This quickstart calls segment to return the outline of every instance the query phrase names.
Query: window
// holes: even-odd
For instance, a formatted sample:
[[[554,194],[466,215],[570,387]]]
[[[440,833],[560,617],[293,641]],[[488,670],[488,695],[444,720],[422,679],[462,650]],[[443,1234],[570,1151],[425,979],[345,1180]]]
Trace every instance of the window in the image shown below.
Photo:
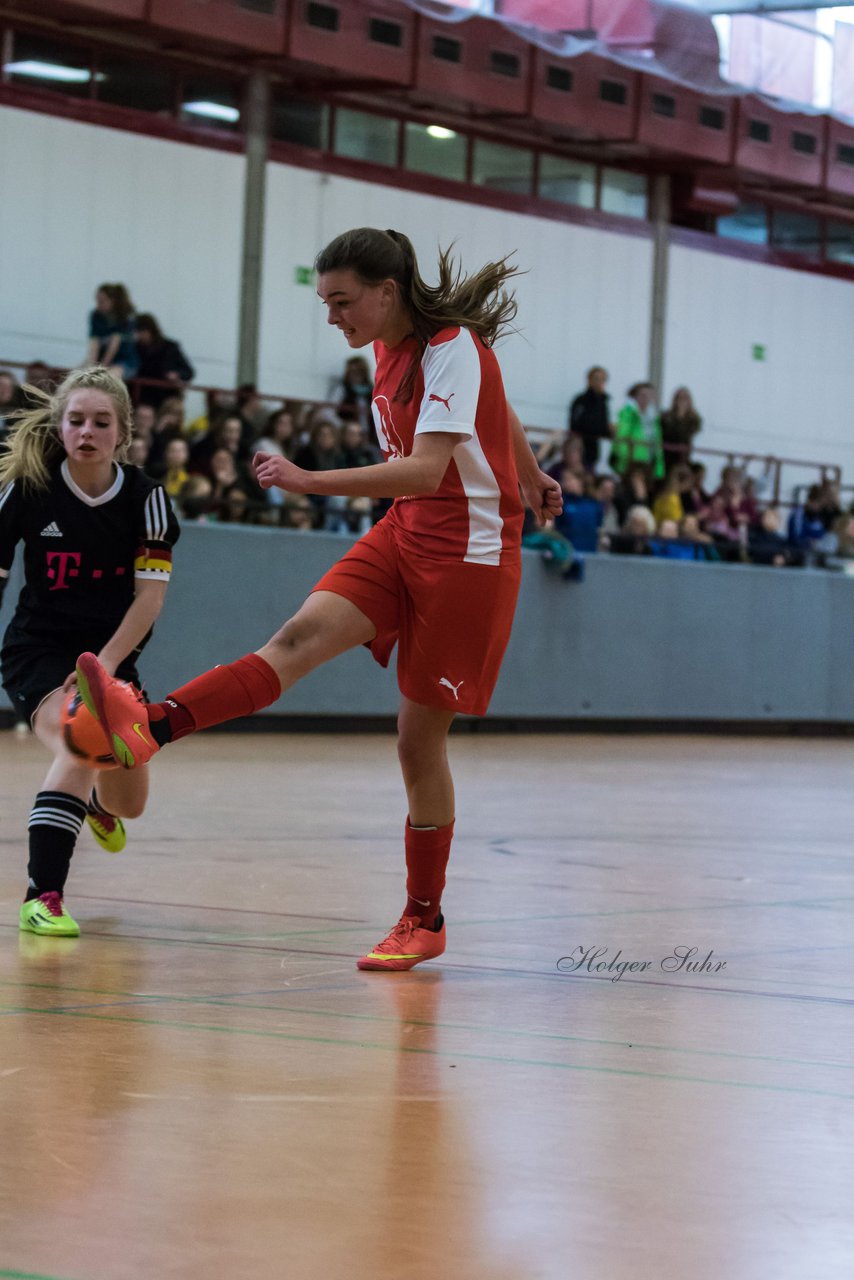
[[[329,127],[329,108],[326,104],[292,99],[277,96],[273,98],[271,114],[271,135],[274,140],[293,144],[317,150],[326,150],[328,145]]]
[[[836,150],[836,162],[848,166],[854,166],[854,145],[838,143]]]
[[[403,44],[403,27],[398,23],[381,19],[371,18],[369,22],[369,39],[373,42],[397,48],[401,48]]]
[[[462,60],[462,45],[460,41],[444,36],[434,36],[432,42],[432,56],[436,59],[459,64]]]
[[[815,258],[819,256],[821,251],[821,227],[819,219],[808,215],[795,212],[775,209],[772,214],[771,229],[771,240],[774,247],[789,252]]]
[[[308,25],[316,29],[335,32],[339,30],[340,17],[339,10],[331,5],[311,2],[307,5],[306,14],[306,20]]]
[[[527,150],[484,141],[474,141],[472,182],[491,189],[527,195],[532,192],[534,161],[533,153]]]
[[[766,206],[756,204],[741,204],[735,212],[717,219],[717,234],[722,237],[760,245],[768,244],[768,222]]]
[[[599,96],[601,101],[617,105],[625,105],[627,100],[627,94],[626,85],[622,82],[606,79],[600,80],[599,91]]]
[[[405,126],[405,167],[412,171],[457,181],[464,181],[466,177],[467,137],[441,126],[433,125],[426,126],[408,121]]]
[[[498,50],[491,50],[489,57],[490,70],[494,73],[509,78],[519,78],[521,73],[521,60],[518,55]]]
[[[791,133],[791,145],[793,150],[799,153],[807,155],[814,155],[817,151],[817,137],[813,134],[796,130]]]
[[[726,116],[724,111],[718,108],[707,106],[701,106],[699,110],[698,117],[699,124],[703,127],[720,131],[725,130],[726,120]]]
[[[596,172],[595,165],[549,154],[542,154],[540,158],[538,195],[542,198],[591,209],[595,207],[596,199]]]
[[[655,115],[667,118],[675,118],[676,114],[676,100],[672,95],[660,93],[654,93],[652,96],[652,111]]]
[[[647,218],[647,181],[645,175],[603,167],[601,184],[600,207],[603,211],[628,217]]]
[[[15,33],[13,38],[11,58],[4,63],[4,72],[11,83],[86,98],[91,96],[92,74],[92,60],[90,50],[84,47],[60,43],[56,41]]]
[[[573,85],[573,75],[572,71],[563,67],[550,64],[546,66],[546,84],[548,88],[561,92],[568,93],[572,91]]]
[[[348,109],[340,108],[335,112],[335,133],[334,152],[339,155],[383,165],[395,165],[397,161],[399,126],[398,121],[385,117]]]
[[[854,266],[854,224],[829,221],[826,225],[826,256],[828,260]]]
[[[145,62],[137,62],[105,52],[97,55],[97,96],[100,101],[119,106],[170,116],[174,112],[176,101],[176,77],[168,68]]]
[[[750,119],[748,122],[748,136],[751,140],[766,143],[771,143],[772,131],[771,126],[765,121],[757,119]]]
[[[237,128],[240,118],[239,96],[237,86],[227,81],[204,76],[189,76],[183,81],[181,101],[181,116],[184,123],[197,124],[233,131]]]

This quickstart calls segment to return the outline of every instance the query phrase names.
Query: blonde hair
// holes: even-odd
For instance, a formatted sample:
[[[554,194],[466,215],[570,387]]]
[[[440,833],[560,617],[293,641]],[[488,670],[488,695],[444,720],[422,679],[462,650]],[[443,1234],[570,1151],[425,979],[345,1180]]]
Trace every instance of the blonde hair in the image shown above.
[[[112,401],[118,421],[118,443],[115,456],[117,462],[124,461],[132,434],[132,407],[126,385],[105,367],[96,365],[72,371],[52,393],[27,384],[23,388],[32,407],[23,409],[11,416],[15,421],[7,441],[6,451],[0,457],[0,488],[19,480],[26,488],[43,489],[47,487],[51,466],[65,455],[61,434],[61,424],[71,395],[78,390],[95,390],[105,393]]]
[[[397,282],[402,302],[410,316],[418,349],[395,394],[395,399],[411,400],[416,373],[424,351],[431,338],[443,328],[459,326],[472,330],[489,347],[511,324],[517,310],[514,296],[503,287],[520,270],[505,257],[487,264],[473,275],[465,275],[449,249],[441,251],[439,257],[439,284],[431,287],[421,277],[412,243],[402,232],[359,227],[338,236],[315,259],[315,269],[318,274],[349,268],[367,285],[376,285],[388,278]]]

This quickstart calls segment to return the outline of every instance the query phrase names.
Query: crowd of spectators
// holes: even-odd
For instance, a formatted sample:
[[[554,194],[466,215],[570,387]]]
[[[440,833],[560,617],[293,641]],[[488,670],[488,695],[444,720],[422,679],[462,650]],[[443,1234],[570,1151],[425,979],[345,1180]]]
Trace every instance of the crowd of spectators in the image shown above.
[[[769,491],[772,459],[753,476],[745,466],[725,465],[716,484],[709,484],[705,465],[690,456],[703,423],[687,387],[678,388],[668,409],[658,412],[656,388],[646,381],[633,384],[617,413],[611,413],[607,371],[599,365],[588,372],[586,388],[571,401],[566,429],[539,445],[539,464],[562,485],[564,510],[552,529],[538,530],[529,512],[523,540],[566,577],[582,577],[584,553],[601,552],[714,562],[746,562],[781,567],[854,561],[854,510],[843,509],[838,485],[827,481],[812,486],[792,504],[777,505]],[[185,411],[183,387],[194,371],[176,342],[165,338],[153,315],[136,314],[124,285],[101,285],[91,317],[88,359],[106,363],[132,382],[136,404],[130,460],[163,483],[180,516],[185,519],[362,533],[384,514],[387,501],[294,495],[258,487],[251,462],[255,452],[280,453],[308,471],[366,466],[381,461],[371,419],[372,375],[362,356],[350,357],[328,403],[264,402],[253,385],[208,393],[204,412],[189,421]],[[0,369],[0,444],[27,397],[12,372]],[[38,362],[27,369],[24,381],[37,387],[51,384],[54,371]]]
[[[546,545],[529,520],[524,540],[564,573],[572,565],[578,577],[578,556],[595,551],[690,560],[752,563],[781,567],[834,564],[854,558],[854,510],[843,510],[838,484],[827,480],[812,486],[784,509],[769,496],[772,458],[753,476],[745,466],[725,465],[715,487],[709,486],[705,464],[692,460],[691,451],[703,423],[687,387],[676,390],[670,408],[659,414],[655,387],[646,381],[633,384],[616,417],[610,412],[606,369],[597,366],[589,371],[586,389],[571,402],[567,431],[545,441],[540,450],[540,463],[561,485],[565,504]],[[607,441],[609,471],[601,471],[600,448]]]

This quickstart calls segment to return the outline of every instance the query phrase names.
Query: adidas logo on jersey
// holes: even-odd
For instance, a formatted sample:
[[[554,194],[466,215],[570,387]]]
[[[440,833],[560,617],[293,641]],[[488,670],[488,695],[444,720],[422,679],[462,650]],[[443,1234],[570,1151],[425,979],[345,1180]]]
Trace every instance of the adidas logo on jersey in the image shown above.
[[[63,535],[56,522],[52,522],[43,529],[40,536],[45,537],[62,537]]]

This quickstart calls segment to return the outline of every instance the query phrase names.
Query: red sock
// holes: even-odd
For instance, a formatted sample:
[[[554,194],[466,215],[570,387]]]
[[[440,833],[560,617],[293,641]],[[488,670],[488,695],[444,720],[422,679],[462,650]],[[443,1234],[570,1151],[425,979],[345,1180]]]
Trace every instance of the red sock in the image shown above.
[[[441,897],[445,885],[446,871],[453,836],[454,822],[438,828],[424,829],[413,828],[407,818],[405,841],[407,876],[407,900],[404,915],[421,917],[422,925],[427,928],[432,926],[440,912]]]
[[[257,654],[252,653],[232,663],[212,669],[170,694],[166,700],[148,707],[153,737],[160,739],[159,726],[165,719],[170,733],[163,740],[175,740],[192,732],[255,712],[274,703],[281,694],[281,685],[275,670]]]

